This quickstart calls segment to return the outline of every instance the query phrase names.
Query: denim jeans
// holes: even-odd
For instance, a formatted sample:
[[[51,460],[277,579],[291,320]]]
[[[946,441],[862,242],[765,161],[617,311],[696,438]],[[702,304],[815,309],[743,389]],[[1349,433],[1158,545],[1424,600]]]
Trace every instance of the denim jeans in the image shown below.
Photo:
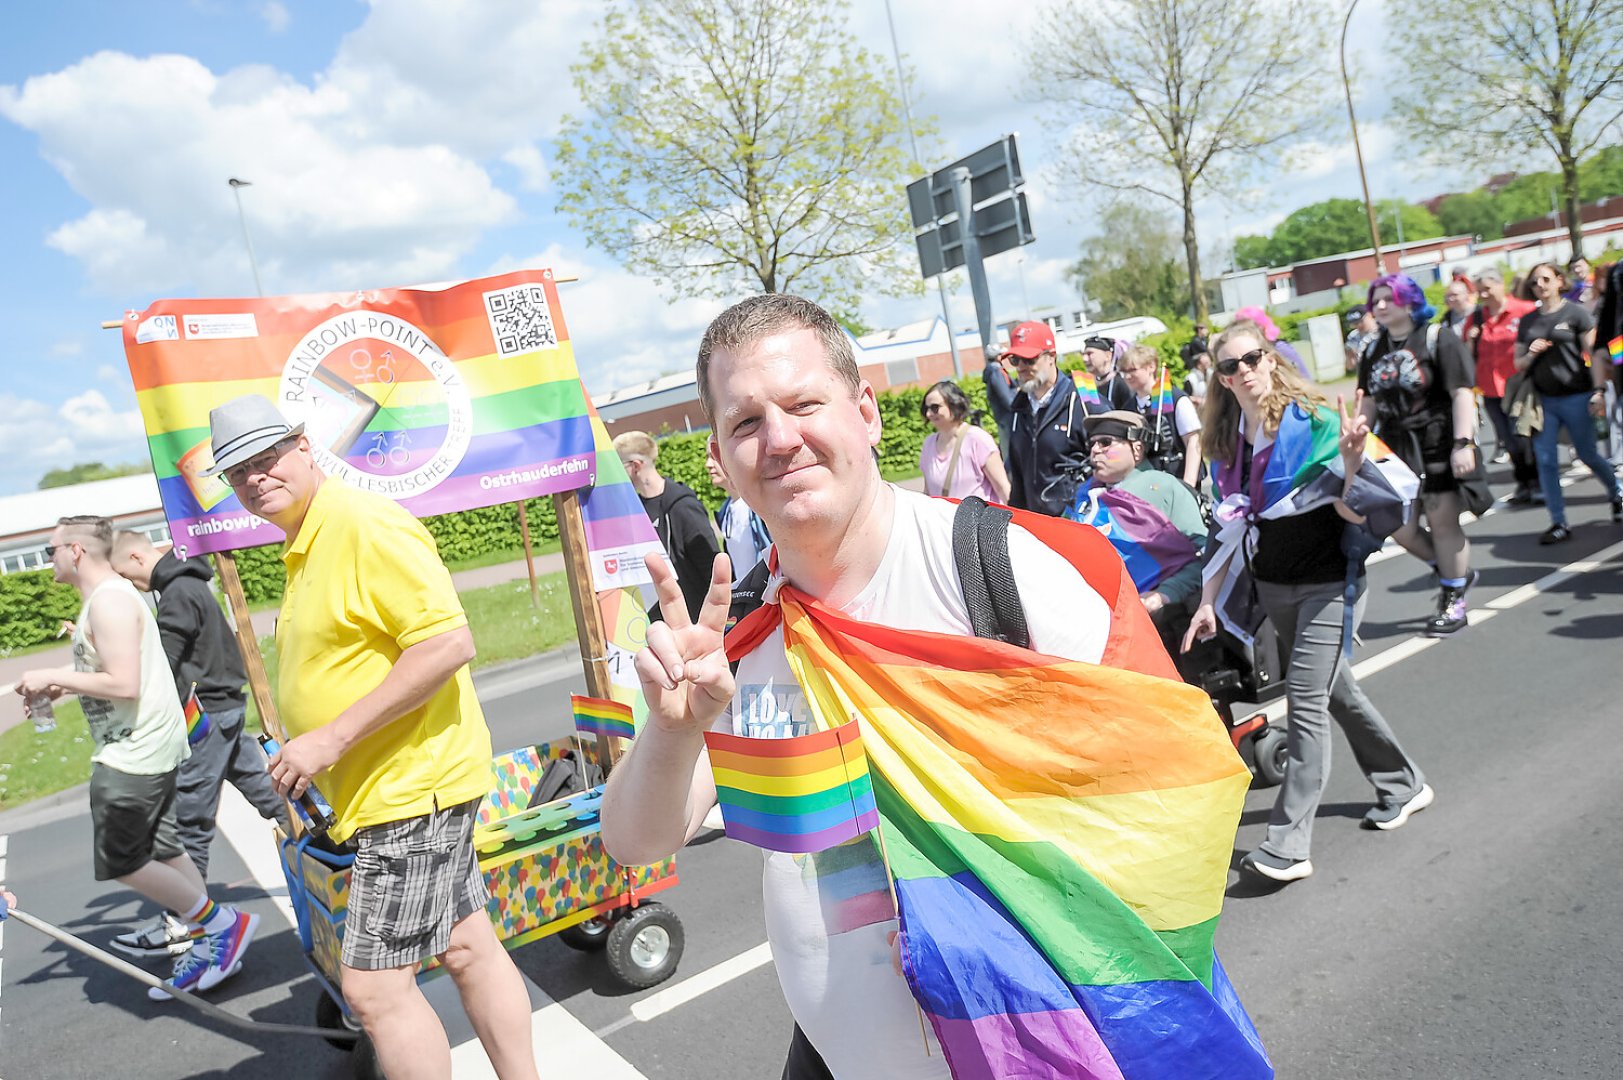
[[[1514,481],[1518,487],[1536,488],[1540,483],[1538,472],[1529,438],[1516,434],[1514,421],[1503,411],[1503,398],[1483,396],[1484,410],[1493,426],[1501,448],[1510,456]]]
[[[1543,428],[1533,436],[1534,450],[1547,507],[1552,525],[1566,525],[1564,495],[1560,484],[1559,431],[1565,426],[1579,459],[1589,467],[1614,502],[1620,497],[1619,483],[1611,465],[1600,452],[1596,444],[1594,421],[1588,412],[1590,397],[1588,393],[1542,397]]]

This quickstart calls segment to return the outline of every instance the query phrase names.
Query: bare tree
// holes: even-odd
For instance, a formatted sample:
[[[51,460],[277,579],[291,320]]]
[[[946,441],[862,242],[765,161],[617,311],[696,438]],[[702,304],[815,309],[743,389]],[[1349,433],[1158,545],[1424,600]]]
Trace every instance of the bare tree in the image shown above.
[[[1398,0],[1391,17],[1404,28],[1405,48],[1415,74],[1426,80],[1429,92],[1441,77],[1452,92],[1440,99],[1429,93],[1399,105],[1398,111],[1410,131],[1437,151],[1492,168],[1505,160],[1522,160],[1531,148],[1544,147],[1558,162],[1573,254],[1582,254],[1578,163],[1601,144],[1623,141],[1623,0],[1525,0],[1444,6],[1419,0]]]
[[[851,317],[867,294],[920,292],[904,189],[912,171],[901,107],[886,60],[863,48],[847,30],[844,0],[624,0],[606,9],[599,33],[571,70],[585,112],[565,119],[559,139],[560,208],[589,240],[627,265],[690,295],[730,295],[742,281],[765,292],[800,291]]]
[[[1249,171],[1265,164],[1318,120],[1332,82],[1325,77],[1332,10],[1325,0],[1055,0],[1038,20],[1060,38],[1041,43],[1045,76],[1036,93],[1051,104],[1051,117],[1070,132],[1068,160],[1076,181],[1117,191],[1142,193],[1171,202],[1182,214],[1182,243],[1197,322],[1208,315],[1200,267],[1194,203],[1201,194],[1231,191]]]

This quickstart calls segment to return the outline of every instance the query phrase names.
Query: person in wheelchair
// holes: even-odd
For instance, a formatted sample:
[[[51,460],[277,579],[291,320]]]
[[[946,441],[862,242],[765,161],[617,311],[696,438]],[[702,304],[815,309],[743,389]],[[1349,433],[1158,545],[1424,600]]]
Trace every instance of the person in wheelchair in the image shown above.
[[[1080,488],[1067,517],[1098,529],[1110,540],[1126,564],[1143,601],[1175,660],[1182,661],[1177,647],[1199,600],[1202,583],[1201,556],[1209,530],[1196,492],[1177,477],[1154,468],[1146,459],[1146,421],[1137,411],[1116,410],[1090,416],[1082,421],[1090,450],[1091,478]]]

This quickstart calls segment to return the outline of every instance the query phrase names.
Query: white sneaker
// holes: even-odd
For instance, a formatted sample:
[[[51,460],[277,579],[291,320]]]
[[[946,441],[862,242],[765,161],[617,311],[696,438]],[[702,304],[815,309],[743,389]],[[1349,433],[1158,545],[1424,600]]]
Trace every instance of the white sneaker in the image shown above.
[[[202,936],[169,912],[165,911],[149,922],[133,930],[115,936],[110,943],[112,948],[127,955],[137,957],[182,957]]]

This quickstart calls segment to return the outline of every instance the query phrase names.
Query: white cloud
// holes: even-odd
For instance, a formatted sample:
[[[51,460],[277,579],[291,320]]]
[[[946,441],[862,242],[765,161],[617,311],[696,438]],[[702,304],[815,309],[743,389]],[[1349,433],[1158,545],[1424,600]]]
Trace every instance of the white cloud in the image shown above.
[[[53,356],[63,358],[69,358],[80,355],[83,351],[84,345],[81,340],[73,338],[67,338],[55,342],[50,346],[50,351]]]
[[[56,405],[0,391],[0,415],[6,416],[6,423],[0,426],[0,490],[31,490],[45,471],[87,461],[118,463],[144,460],[147,453],[142,422],[138,409],[117,410],[99,390],[89,389]]]
[[[532,143],[526,143],[512,148],[502,155],[502,160],[514,167],[519,174],[521,189],[527,192],[536,193],[545,191],[550,185],[550,173],[540,148]]]
[[[259,15],[269,31],[274,34],[284,33],[291,21],[291,16],[286,6],[278,0],[269,0],[260,7]]]

